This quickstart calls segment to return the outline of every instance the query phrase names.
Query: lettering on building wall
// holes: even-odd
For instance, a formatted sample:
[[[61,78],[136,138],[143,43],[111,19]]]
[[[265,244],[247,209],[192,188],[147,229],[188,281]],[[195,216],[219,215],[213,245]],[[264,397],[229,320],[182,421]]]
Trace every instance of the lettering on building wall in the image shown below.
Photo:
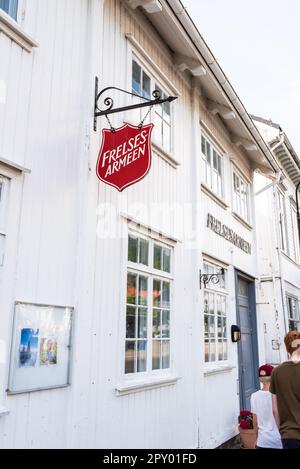
[[[251,254],[251,244],[245,240],[240,236],[233,230],[210,214],[208,212],[207,219],[207,227],[228,241],[248,254]]]

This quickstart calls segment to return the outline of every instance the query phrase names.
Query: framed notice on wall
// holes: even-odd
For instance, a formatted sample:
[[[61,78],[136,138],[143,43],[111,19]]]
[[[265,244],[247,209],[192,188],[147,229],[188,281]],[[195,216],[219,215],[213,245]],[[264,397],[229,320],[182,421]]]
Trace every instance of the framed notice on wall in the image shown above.
[[[15,304],[14,321],[11,352],[8,393],[12,394],[60,387],[64,387],[70,384],[70,360],[71,338],[71,327],[73,312],[73,308],[71,307],[44,305],[16,302]]]

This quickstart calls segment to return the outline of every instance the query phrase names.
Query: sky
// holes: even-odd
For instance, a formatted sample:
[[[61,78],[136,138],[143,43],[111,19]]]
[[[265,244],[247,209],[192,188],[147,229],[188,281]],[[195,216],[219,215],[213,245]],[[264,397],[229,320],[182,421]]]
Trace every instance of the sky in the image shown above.
[[[181,0],[190,15],[249,113],[268,119],[280,124],[300,158],[300,133],[299,125],[300,95],[300,0],[253,0],[249,1],[241,0]]]

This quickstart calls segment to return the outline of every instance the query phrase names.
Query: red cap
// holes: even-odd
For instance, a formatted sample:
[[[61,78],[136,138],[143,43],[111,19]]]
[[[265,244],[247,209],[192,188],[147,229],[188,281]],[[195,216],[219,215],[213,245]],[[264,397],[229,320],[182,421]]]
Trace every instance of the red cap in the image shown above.
[[[259,373],[259,377],[267,377],[271,376],[271,374],[273,370],[274,367],[270,365],[266,364],[261,366],[260,366],[258,371]]]

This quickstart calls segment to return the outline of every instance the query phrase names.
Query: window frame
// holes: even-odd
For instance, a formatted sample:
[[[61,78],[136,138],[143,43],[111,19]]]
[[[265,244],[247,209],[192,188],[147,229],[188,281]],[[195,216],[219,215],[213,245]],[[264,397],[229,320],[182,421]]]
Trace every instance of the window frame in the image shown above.
[[[155,89],[159,88],[163,95],[167,96],[172,95],[169,88],[156,74],[156,73],[139,58],[139,54],[132,50],[130,60],[130,88],[132,93],[137,92],[132,88],[133,66],[134,61],[141,68],[142,78],[144,73],[150,78],[150,99],[153,99],[152,93]],[[148,117],[145,121],[145,123],[152,122],[154,123],[152,143],[157,146],[159,150],[168,155],[172,155],[174,152],[174,110],[173,103],[165,103],[169,106],[170,112],[170,125],[166,122],[162,115],[161,119],[165,124],[169,126],[169,138],[170,140],[168,148],[163,145],[163,140],[159,141],[156,137],[157,127],[155,118],[158,114],[155,106],[151,109]],[[138,120],[144,118],[147,112],[147,108],[136,109],[136,119]],[[141,100],[132,96],[133,103]],[[164,109],[164,104],[162,104],[160,108]],[[140,95],[143,95],[141,91]]]
[[[207,284],[204,289],[203,298],[203,341],[204,345],[203,356],[204,365],[205,369],[215,368],[223,365],[228,365],[229,361],[229,339],[228,324],[229,320],[228,299],[228,269],[217,263],[204,259],[203,262],[203,273],[206,273],[206,266],[213,268],[214,273],[224,267],[224,287],[220,287],[217,285],[211,284]],[[214,307],[214,333],[213,340],[215,344],[215,360],[210,360],[206,361],[206,344],[211,342],[209,334],[209,320],[208,323],[208,334],[206,338],[205,325],[205,316],[211,316],[209,310],[209,300],[208,303],[208,312],[205,311],[205,296],[206,292],[209,295],[213,295]],[[225,299],[225,315],[218,315],[217,304],[217,295]],[[219,316],[225,319],[226,334],[219,337],[218,332],[218,322]],[[226,358],[221,360],[219,358],[219,340],[222,339],[222,344],[226,342],[227,353]],[[224,350],[223,348],[222,354],[224,354]]]
[[[251,196],[250,198],[251,190],[251,183],[247,179],[240,171],[239,169],[232,165],[232,208],[233,212],[239,216],[243,220],[247,223],[251,223]],[[239,179],[239,187],[241,188],[241,182],[245,186],[246,190],[246,218],[241,210],[242,204],[242,194],[241,190],[239,192],[240,208],[238,207],[237,200],[237,192],[235,189],[235,178]]]
[[[299,299],[295,296],[294,295],[287,293],[289,294],[286,294],[287,309],[288,315],[288,323],[289,331],[295,330],[296,329],[291,329],[290,326],[290,322],[298,323],[298,327],[296,330],[297,330],[300,331],[300,318]],[[292,317],[291,312],[292,314],[292,306],[290,309],[290,300],[293,301],[295,301],[296,309],[296,318]]]
[[[219,198],[223,199],[225,194],[225,189],[224,166],[224,152],[209,138],[205,132],[201,128],[201,140],[200,144],[201,150],[201,180],[209,190]],[[208,164],[207,154],[203,152],[203,139],[205,142],[205,150],[208,144],[210,147],[210,163]],[[217,192],[214,188],[214,182],[213,176],[216,170],[217,172]],[[214,153],[219,157],[217,166],[218,166],[217,170],[214,167]],[[208,181],[208,166],[210,166],[210,184]],[[220,193],[218,192],[219,184],[218,174],[219,174],[220,180],[221,189]],[[219,166],[220,168],[220,174],[218,171]]]
[[[169,374],[173,368],[173,347],[172,343],[173,339],[172,334],[173,296],[174,286],[173,266],[174,258],[174,246],[168,243],[159,241],[154,237],[150,235],[146,235],[132,229],[128,229],[127,236],[127,248],[129,236],[146,240],[149,242],[148,258],[149,264],[148,266],[130,261],[128,259],[128,247],[126,250],[126,273],[125,280],[126,284],[125,305],[125,321],[124,332],[122,336],[123,349],[122,360],[122,377],[126,380],[130,380],[159,375]],[[148,277],[147,308],[147,339],[141,339],[147,341],[146,371],[136,371],[128,373],[125,372],[126,355],[125,354],[125,343],[129,340],[136,340],[136,338],[131,339],[126,337],[127,303],[127,283],[128,273],[144,275]],[[169,313],[169,338],[153,339],[153,309],[165,309],[160,306],[156,308],[153,304],[153,282],[155,279],[169,283]],[[162,340],[169,341],[169,367],[165,368],[153,369],[152,364],[153,341]],[[165,272],[154,268],[154,245],[158,245],[171,251],[170,272]],[[160,361],[162,361],[162,355],[160,355]]]

